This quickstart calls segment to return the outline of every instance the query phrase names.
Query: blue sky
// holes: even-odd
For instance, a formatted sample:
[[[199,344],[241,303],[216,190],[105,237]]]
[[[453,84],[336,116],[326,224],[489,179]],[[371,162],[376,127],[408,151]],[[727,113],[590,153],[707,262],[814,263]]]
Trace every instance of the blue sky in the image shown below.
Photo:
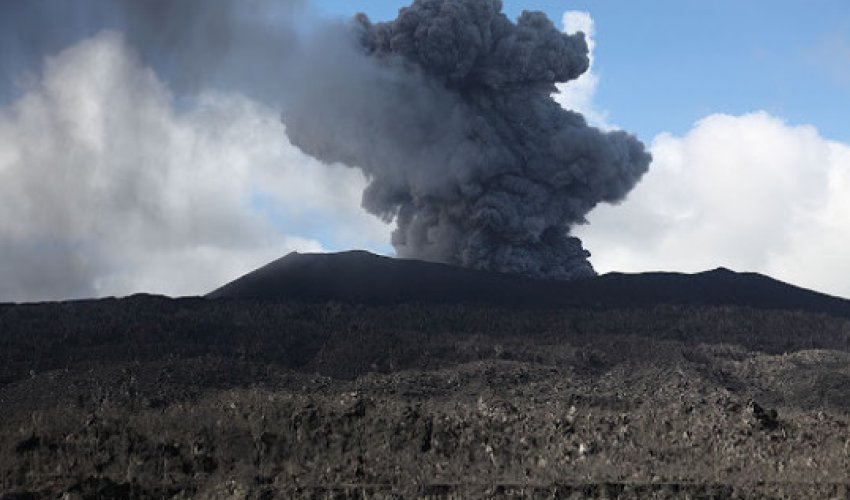
[[[699,119],[713,113],[742,114],[763,109],[793,124],[812,124],[827,138],[850,142],[850,129],[846,115],[850,107],[850,3],[845,0],[820,0],[813,2],[789,0],[654,0],[650,2],[629,0],[540,0],[530,1],[504,0],[505,12],[513,18],[523,10],[540,10],[559,23],[564,10],[582,10],[590,13],[596,24],[596,72],[601,80],[595,97],[598,107],[607,111],[611,121],[649,141],[660,132],[684,133]],[[398,9],[408,3],[402,0],[364,1],[315,0],[314,5],[324,13],[347,16],[362,10],[374,20],[394,18]]]

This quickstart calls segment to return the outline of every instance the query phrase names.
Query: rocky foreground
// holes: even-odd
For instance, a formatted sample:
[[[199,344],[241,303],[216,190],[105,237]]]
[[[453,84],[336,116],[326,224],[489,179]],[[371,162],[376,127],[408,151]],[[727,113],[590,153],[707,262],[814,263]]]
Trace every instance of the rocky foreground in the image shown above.
[[[725,307],[588,310],[509,310],[487,306],[403,305],[373,307],[337,304],[261,303],[139,296],[126,299],[0,307],[0,498],[483,498],[848,498],[850,462],[850,320],[817,314]]]

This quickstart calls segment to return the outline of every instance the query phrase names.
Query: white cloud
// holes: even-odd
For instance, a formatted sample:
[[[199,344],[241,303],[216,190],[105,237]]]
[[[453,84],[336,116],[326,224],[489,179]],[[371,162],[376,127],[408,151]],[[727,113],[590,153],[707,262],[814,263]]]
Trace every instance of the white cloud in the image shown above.
[[[585,34],[589,50],[590,66],[588,70],[577,79],[569,82],[556,84],[559,93],[553,95],[554,100],[566,109],[576,111],[584,115],[589,124],[605,129],[613,128],[607,122],[607,112],[597,108],[594,102],[594,98],[599,81],[599,77],[593,69],[595,42],[595,24],[589,13],[582,11],[565,11],[562,20],[564,32],[570,34],[581,32]]]
[[[320,250],[319,237],[340,238],[367,248],[381,245],[389,233],[384,225],[358,208],[365,181],[358,171],[340,166],[324,166],[300,153],[288,143],[276,111],[239,95],[207,92],[178,105],[168,89],[151,70],[143,67],[117,34],[106,32],[69,48],[46,62],[42,79],[15,102],[0,111],[0,261],[0,300],[31,300],[126,294],[141,291],[174,294],[200,294],[293,249]]]
[[[762,272],[805,286],[850,297],[850,258],[846,258],[844,248],[850,239],[850,145],[823,139],[812,126],[791,126],[763,111],[742,116],[712,115],[700,120],[683,138],[661,133],[650,145],[654,160],[648,173],[621,206],[601,205],[588,216],[589,224],[574,230],[593,254],[592,261],[600,272],[661,270],[700,271],[723,265],[736,269]],[[563,18],[565,33],[581,31],[587,35],[592,68],[578,80],[558,85],[560,92],[553,97],[565,108],[582,112],[591,124],[606,129],[615,128],[593,101],[600,79],[593,69],[595,25],[587,12],[567,11]],[[843,44],[832,39],[828,52],[833,63]]]
[[[682,138],[663,133],[655,138],[651,148],[654,160],[647,175],[621,206],[600,206],[589,215],[590,224],[575,231],[594,255],[593,262],[599,271],[681,270],[696,271],[722,266],[740,270],[763,272],[799,285],[850,297],[850,261],[845,250],[850,238],[850,145],[826,140],[812,126],[791,126],[763,111],[742,116],[712,115],[701,120]]]

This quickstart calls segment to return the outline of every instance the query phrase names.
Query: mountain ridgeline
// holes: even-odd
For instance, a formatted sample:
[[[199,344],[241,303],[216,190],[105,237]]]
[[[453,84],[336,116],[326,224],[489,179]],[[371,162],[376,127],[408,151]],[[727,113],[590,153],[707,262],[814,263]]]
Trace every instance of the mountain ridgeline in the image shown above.
[[[211,299],[222,299],[319,302],[331,301],[372,305],[390,305],[410,302],[442,304],[455,303],[487,304],[507,307],[638,308],[664,304],[694,306],[740,306],[761,309],[796,310],[850,317],[850,301],[788,284],[757,273],[739,273],[723,268],[692,274],[665,272],[651,272],[635,274],[614,273],[568,281],[536,279],[521,276],[474,270],[436,263],[379,256],[361,250],[327,254],[305,254],[293,252],[206,295]]]

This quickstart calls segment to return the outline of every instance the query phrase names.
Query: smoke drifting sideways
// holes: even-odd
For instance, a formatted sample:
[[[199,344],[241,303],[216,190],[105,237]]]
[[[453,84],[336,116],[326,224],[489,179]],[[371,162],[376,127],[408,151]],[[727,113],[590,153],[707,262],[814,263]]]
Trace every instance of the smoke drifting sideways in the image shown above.
[[[32,82],[8,81],[33,71],[31,66],[82,40],[92,37],[105,30],[120,32],[124,41],[138,53],[142,61],[167,82],[171,91],[182,97],[210,88],[239,92],[272,105],[278,104],[284,64],[289,50],[296,46],[297,31],[301,25],[314,24],[307,0],[44,0],[0,1],[0,100],[15,98],[8,89],[29,87]]]
[[[557,83],[576,79],[589,68],[588,50],[583,34],[565,35],[541,12],[523,12],[515,23],[503,14],[500,0],[416,0],[391,22],[373,23],[362,13],[347,25],[315,32],[299,52],[300,70],[290,74],[283,118],[291,143],[325,163],[340,163],[363,170],[369,182],[362,199],[363,208],[389,222],[397,222],[391,239],[398,255],[480,269],[548,278],[569,279],[595,275],[588,252],[570,232],[599,202],[619,203],[646,172],[652,158],[638,139],[623,131],[604,132],[589,126],[580,114],[561,108],[552,98]]]

